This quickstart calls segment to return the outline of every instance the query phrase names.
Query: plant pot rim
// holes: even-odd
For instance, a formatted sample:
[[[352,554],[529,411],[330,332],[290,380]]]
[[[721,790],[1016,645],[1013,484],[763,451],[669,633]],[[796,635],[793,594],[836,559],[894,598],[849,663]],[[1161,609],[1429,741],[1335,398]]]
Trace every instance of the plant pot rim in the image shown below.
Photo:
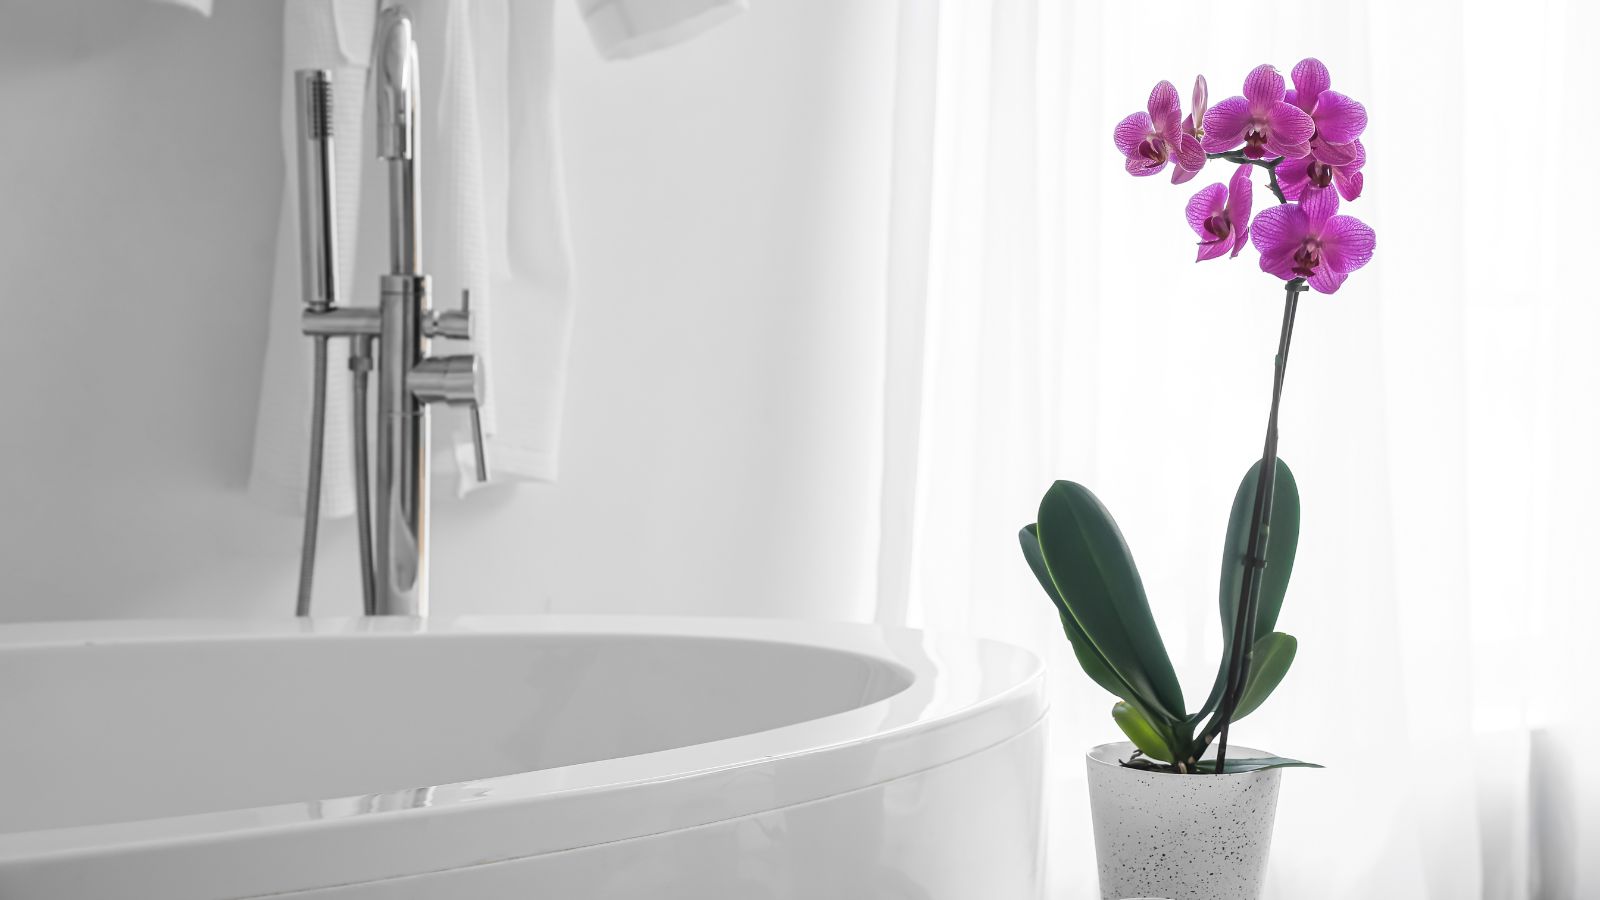
[[[1136,774],[1188,778],[1194,775],[1124,767],[1120,761],[1129,757],[1136,748],[1132,742],[1121,741],[1102,744],[1091,748],[1086,752],[1085,757],[1089,764]],[[1261,757],[1273,755],[1260,749],[1229,743],[1230,758]],[[1281,771],[1278,769],[1260,769],[1246,772],[1230,772],[1201,776],[1211,778],[1237,778],[1260,775]],[[1215,758],[1215,743],[1203,758]]]

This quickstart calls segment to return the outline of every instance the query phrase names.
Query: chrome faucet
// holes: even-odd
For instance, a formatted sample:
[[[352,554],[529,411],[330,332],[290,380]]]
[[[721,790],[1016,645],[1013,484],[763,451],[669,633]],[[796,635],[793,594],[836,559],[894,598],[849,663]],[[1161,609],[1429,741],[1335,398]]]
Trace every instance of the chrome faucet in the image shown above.
[[[479,408],[484,394],[482,366],[476,355],[431,355],[432,338],[468,339],[473,329],[469,295],[463,290],[461,310],[433,311],[429,277],[422,273],[419,247],[418,144],[416,137],[419,102],[417,54],[411,16],[402,6],[384,8],[378,19],[372,66],[376,108],[378,156],[388,163],[390,272],[381,276],[379,307],[338,307],[336,235],[333,212],[331,74],[324,70],[297,71],[303,288],[302,332],[315,340],[312,447],[297,615],[308,615],[319,506],[327,339],[340,336],[349,339],[358,537],[365,614],[423,616],[428,609],[430,406],[437,403],[469,407],[478,481],[488,478]],[[375,449],[372,458],[375,515],[368,489],[367,385],[376,341],[377,405]]]

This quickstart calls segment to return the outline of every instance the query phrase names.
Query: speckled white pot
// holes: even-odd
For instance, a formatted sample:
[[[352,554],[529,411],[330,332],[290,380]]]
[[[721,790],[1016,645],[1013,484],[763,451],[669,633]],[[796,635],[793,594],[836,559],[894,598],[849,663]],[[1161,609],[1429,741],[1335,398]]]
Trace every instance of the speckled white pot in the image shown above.
[[[1086,755],[1102,899],[1161,898],[1168,900],[1259,900],[1269,854],[1281,774],[1279,769],[1216,776],[1164,774],[1127,768],[1118,764],[1135,750],[1129,742],[1119,742],[1096,747]],[[1230,757],[1271,755],[1246,747],[1230,746]]]

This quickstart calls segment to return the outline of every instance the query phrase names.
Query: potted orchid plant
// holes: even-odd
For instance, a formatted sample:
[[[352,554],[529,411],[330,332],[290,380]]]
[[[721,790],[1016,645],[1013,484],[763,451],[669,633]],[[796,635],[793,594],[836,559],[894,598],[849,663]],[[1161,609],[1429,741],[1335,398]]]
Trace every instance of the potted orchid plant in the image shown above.
[[[1243,94],[1209,106],[1206,80],[1196,78],[1190,114],[1182,116],[1177,89],[1164,80],[1151,92],[1146,111],[1131,113],[1116,126],[1113,137],[1131,175],[1152,177],[1172,166],[1172,184],[1189,182],[1210,163],[1232,164],[1226,181],[1207,185],[1190,198],[1185,214],[1198,239],[1197,261],[1236,257],[1253,245],[1262,270],[1283,282],[1284,301],[1263,454],[1246,472],[1234,499],[1224,543],[1220,593],[1224,646],[1218,671],[1204,704],[1190,711],[1155,623],[1134,560],[1111,514],[1084,485],[1058,480],[1041,500],[1037,519],[1019,534],[1025,558],[1056,608],[1072,650],[1088,677],[1117,698],[1111,716],[1128,741],[1096,747],[1087,756],[1103,897],[1257,898],[1264,878],[1281,769],[1312,764],[1230,745],[1230,726],[1258,708],[1285,678],[1297,651],[1296,638],[1275,629],[1296,555],[1300,502],[1293,475],[1278,455],[1278,417],[1297,304],[1307,289],[1330,295],[1373,257],[1374,230],[1340,211],[1340,200],[1355,201],[1363,189],[1365,107],[1331,88],[1328,69],[1314,58],[1292,68],[1292,89],[1274,66],[1260,65],[1245,77]],[[1262,174],[1276,204],[1254,213],[1253,176]]]

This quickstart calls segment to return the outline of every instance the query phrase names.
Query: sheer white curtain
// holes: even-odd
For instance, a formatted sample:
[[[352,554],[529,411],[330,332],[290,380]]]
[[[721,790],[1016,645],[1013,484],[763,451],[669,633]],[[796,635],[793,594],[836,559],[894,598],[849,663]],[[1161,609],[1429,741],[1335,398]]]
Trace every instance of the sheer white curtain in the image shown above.
[[[1600,134],[1585,98],[1600,15],[1590,0],[1471,4],[1375,0],[1223,7],[1030,0],[901,0],[889,273],[880,619],[984,634],[1032,646],[1054,670],[1052,896],[1097,897],[1080,754],[1091,744],[1116,739],[1110,700],[1081,675],[1014,541],[1053,478],[1087,483],[1117,516],[1142,570],[1163,633],[1190,694],[1204,693],[1221,651],[1216,592],[1223,528],[1234,487],[1261,447],[1281,299],[1280,284],[1257,268],[1254,254],[1196,265],[1182,207],[1196,189],[1227,176],[1216,162],[1187,186],[1125,176],[1110,131],[1164,77],[1185,96],[1196,72],[1209,76],[1213,100],[1238,93],[1250,67],[1317,56],[1370,112],[1366,196],[1346,207],[1378,230],[1378,257],[1335,295],[1303,298],[1287,377],[1281,452],[1298,476],[1304,508],[1300,555],[1280,626],[1301,639],[1299,660],[1273,700],[1236,731],[1238,742],[1327,764],[1327,770],[1286,773],[1269,890],[1281,898],[1600,898],[1600,780],[1588,749],[1599,746],[1600,600],[1589,565],[1600,545],[1600,411],[1600,315],[1586,267],[1600,245],[1592,155]]]

